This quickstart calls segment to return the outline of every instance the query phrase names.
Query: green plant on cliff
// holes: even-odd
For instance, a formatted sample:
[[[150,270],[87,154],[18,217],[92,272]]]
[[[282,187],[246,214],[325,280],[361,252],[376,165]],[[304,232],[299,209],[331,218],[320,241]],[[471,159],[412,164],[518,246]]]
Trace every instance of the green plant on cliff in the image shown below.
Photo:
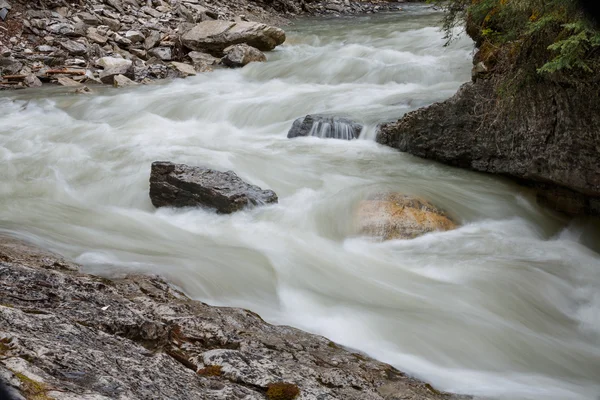
[[[600,32],[587,20],[578,7],[577,0],[429,0],[440,5],[446,10],[443,25],[447,38],[450,42],[457,34],[457,27],[466,25],[466,31],[477,43],[485,58],[493,58],[503,49],[517,49],[522,51],[507,51],[515,57],[508,59],[507,64],[518,64],[517,54],[525,53],[530,67],[541,76],[550,76],[560,74],[593,74],[597,76],[600,71]]]

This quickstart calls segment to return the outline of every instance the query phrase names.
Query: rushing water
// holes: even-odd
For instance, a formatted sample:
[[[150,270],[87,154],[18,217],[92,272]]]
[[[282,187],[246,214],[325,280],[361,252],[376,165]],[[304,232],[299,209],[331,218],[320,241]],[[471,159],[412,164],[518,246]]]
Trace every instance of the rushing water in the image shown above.
[[[448,97],[470,77],[471,42],[466,37],[444,49],[441,33],[434,26],[440,16],[421,6],[408,7],[404,13],[368,18],[301,22],[290,29],[288,43],[269,55],[269,63],[251,65],[241,70],[223,70],[169,83],[126,90],[103,90],[97,95],[72,95],[60,90],[6,94],[0,100],[0,229],[77,259],[88,271],[110,275],[136,271],[159,272],[193,296],[209,303],[250,308],[272,322],[288,324],[325,335],[342,344],[356,348],[426,380],[441,389],[501,399],[597,399],[600,392],[600,258],[592,249],[599,236],[593,221],[567,221],[538,207],[527,191],[498,178],[445,167],[379,146],[373,140],[375,123],[399,117],[407,111]],[[280,204],[222,216],[202,209],[153,209],[148,197],[149,168],[156,159],[234,170],[246,180],[278,192]],[[413,240],[378,243],[352,234],[352,212],[361,198],[380,189],[425,196],[453,214],[463,225],[458,230],[427,235]],[[367,126],[359,140],[286,139],[286,133],[295,118],[319,111],[351,116]]]

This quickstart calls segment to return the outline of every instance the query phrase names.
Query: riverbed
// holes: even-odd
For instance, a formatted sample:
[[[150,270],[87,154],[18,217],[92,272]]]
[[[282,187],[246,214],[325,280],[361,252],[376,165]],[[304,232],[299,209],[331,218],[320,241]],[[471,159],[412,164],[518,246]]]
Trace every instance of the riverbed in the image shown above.
[[[496,399],[598,399],[600,389],[600,258],[597,252],[598,229],[595,221],[571,221],[538,206],[529,191],[503,179],[444,166],[379,146],[374,140],[378,123],[394,120],[414,109],[450,97],[470,76],[473,42],[464,36],[445,47],[439,24],[440,14],[427,6],[409,5],[400,13],[338,19],[302,20],[287,28],[288,41],[268,56],[268,63],[251,64],[241,70],[220,70],[180,80],[128,89],[99,88],[92,95],[75,95],[60,89],[3,93],[0,102],[0,232],[28,240],[75,259],[89,272],[110,276],[139,272],[160,274],[195,298],[211,304],[249,308],[273,323],[290,325],[329,337],[338,343],[366,353],[429,382],[438,389]],[[157,159],[234,171],[245,180],[278,193],[279,204],[222,216],[203,209],[153,209],[148,196],[149,165]],[[448,212],[462,225],[459,229],[404,241],[377,242],[355,234],[352,215],[361,199],[380,190],[423,196]],[[349,117],[365,125],[360,139],[352,141],[309,138],[287,139],[286,134],[294,119],[312,113],[328,113]]]

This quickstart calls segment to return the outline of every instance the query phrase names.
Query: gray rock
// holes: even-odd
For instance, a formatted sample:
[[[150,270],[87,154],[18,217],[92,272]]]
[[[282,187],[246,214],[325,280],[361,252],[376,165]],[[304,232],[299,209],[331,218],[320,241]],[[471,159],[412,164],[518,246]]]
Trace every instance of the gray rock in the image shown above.
[[[184,46],[192,50],[208,52],[217,55],[221,55],[224,49],[232,45],[245,43],[262,51],[270,51],[285,41],[285,32],[279,28],[260,23],[247,22],[209,21],[205,21],[196,25],[190,30],[182,35],[181,40]]]
[[[60,43],[60,44],[69,54],[77,56],[83,55],[87,53],[88,49],[86,45],[80,42],[75,41],[71,40],[67,40]]]
[[[88,28],[86,37],[93,42],[98,44],[100,45],[104,45],[108,42],[108,37],[103,35],[99,33],[97,28],[91,27],[89,28]]]
[[[154,162],[151,169],[150,186],[150,197],[154,206],[159,207],[169,206],[174,207],[194,207],[201,206],[214,208],[220,213],[231,213],[242,209],[248,206],[255,206],[278,202],[277,194],[270,190],[263,190],[256,186],[248,184],[241,179],[232,171],[221,172],[206,168],[189,166],[182,164],[176,164],[168,162]]]
[[[358,138],[362,130],[362,125],[348,119],[340,117],[315,114],[317,115],[309,115],[296,119],[288,133],[287,137],[292,138],[306,136],[313,136],[321,138],[331,138],[349,140]]]
[[[81,83],[74,80],[70,78],[66,77],[58,77],[57,79],[57,83],[62,86],[71,87],[77,87],[82,85]]]
[[[171,48],[167,47],[157,47],[150,50],[149,53],[150,54],[154,56],[163,61],[170,61],[172,58],[172,53]]]
[[[144,46],[146,50],[149,50],[153,48],[160,42],[161,36],[160,32],[153,30],[152,29],[144,41]]]
[[[131,30],[126,32],[125,37],[126,38],[132,43],[137,43],[142,42],[145,40],[145,36],[140,32]]]
[[[222,59],[222,63],[228,67],[237,68],[242,67],[252,62],[264,62],[267,60],[265,55],[259,50],[246,44],[240,44],[227,47],[224,51],[224,56]]]
[[[510,77],[499,78],[491,77],[466,84],[450,99],[407,114],[400,120],[380,126],[377,136],[378,142],[418,156],[455,166],[517,178],[521,182],[539,189],[538,197],[541,202],[557,210],[574,215],[585,214],[600,215],[600,158],[598,134],[600,130],[600,103],[596,86],[564,85],[550,81],[533,81],[518,90],[518,101],[510,101],[514,97],[500,94]]]
[[[113,86],[119,88],[138,85],[137,84],[136,82],[135,82],[123,75],[115,75],[113,79]]]
[[[215,65],[219,63],[221,59],[213,56],[207,53],[193,51],[187,54],[187,56],[192,60],[193,64],[200,64],[209,65],[207,66]]]
[[[96,61],[96,65],[105,69],[109,69],[123,66],[130,67],[132,66],[132,61],[130,60],[125,59],[116,57],[102,57]]]
[[[24,84],[29,87],[40,87],[42,86],[42,82],[40,81],[38,77],[33,74],[29,74],[24,80]]]
[[[251,311],[233,308],[214,307],[188,298],[159,277],[134,275],[115,280],[79,273],[77,265],[59,256],[7,238],[0,240],[0,339],[0,377],[15,391],[27,398],[67,400],[150,399],[205,400],[264,400],[268,384],[282,381],[296,384],[301,392],[297,400],[385,400],[399,399],[422,400],[449,400],[457,397],[435,391],[429,384],[411,378],[390,366],[341,347],[325,338],[288,327],[269,325]],[[36,385],[35,397],[27,388]]]
[[[191,65],[183,63],[177,62],[171,62],[171,64],[179,73],[181,77],[193,76],[196,75],[196,71],[194,67]]]
[[[114,77],[118,75],[124,75],[130,78],[134,78],[134,76],[132,64],[126,65],[127,64],[122,64],[109,68],[105,69],[100,72],[99,78],[102,83],[109,84],[114,84]]]

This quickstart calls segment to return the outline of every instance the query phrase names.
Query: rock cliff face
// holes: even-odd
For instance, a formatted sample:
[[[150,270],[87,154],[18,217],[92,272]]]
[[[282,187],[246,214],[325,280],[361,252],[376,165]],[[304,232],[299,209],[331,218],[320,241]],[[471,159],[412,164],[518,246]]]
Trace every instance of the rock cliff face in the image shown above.
[[[76,265],[58,256],[11,239],[0,237],[0,380],[6,381],[17,398],[48,400],[160,399],[235,400],[292,399],[299,389],[297,399],[318,400],[437,400],[458,398],[437,392],[429,385],[411,378],[389,366],[339,346],[325,338],[288,327],[270,325],[252,312],[241,309],[213,307],[190,299],[158,277],[131,276],[115,281],[79,273]]]
[[[376,138],[378,142],[421,157],[464,168],[509,176],[538,189],[538,200],[553,208],[573,215],[600,215],[600,92],[597,84],[590,84],[580,87],[544,80],[527,83],[510,94],[503,91],[511,77],[509,73],[480,77],[464,85],[452,99],[409,113],[398,121],[382,125]]]

